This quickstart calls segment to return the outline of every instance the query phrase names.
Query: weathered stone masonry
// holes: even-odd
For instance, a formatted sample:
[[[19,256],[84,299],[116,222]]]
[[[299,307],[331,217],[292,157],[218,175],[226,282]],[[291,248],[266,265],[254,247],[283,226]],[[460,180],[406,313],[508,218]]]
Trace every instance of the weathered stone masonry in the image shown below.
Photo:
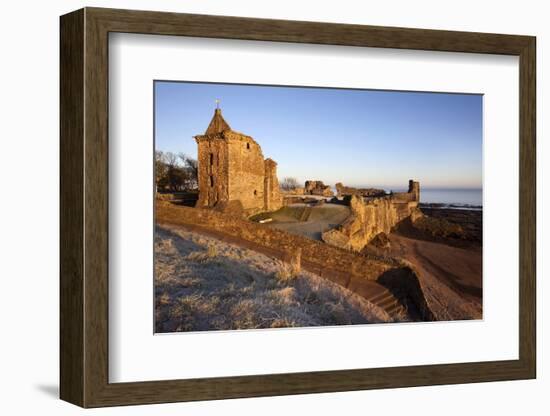
[[[205,133],[194,137],[198,145],[198,174],[199,196],[197,207],[202,208],[206,207],[235,212],[242,211],[246,216],[263,211],[269,211],[278,209],[283,205],[277,177],[277,163],[270,159],[264,159],[261,147],[252,137],[233,131],[222,116],[220,109],[216,109],[213,117]]]
[[[333,192],[330,186],[325,185],[322,181],[314,180],[309,180],[305,182],[304,194],[311,195],[316,195],[328,197],[333,197]]]
[[[352,195],[350,201],[351,215],[339,226],[322,234],[322,239],[328,244],[360,252],[374,237],[381,233],[389,234],[398,223],[409,217],[414,221],[417,216],[422,216],[421,212],[417,209],[420,198],[420,188],[419,183],[410,179],[408,192],[396,193],[381,197],[365,198],[358,195]]]

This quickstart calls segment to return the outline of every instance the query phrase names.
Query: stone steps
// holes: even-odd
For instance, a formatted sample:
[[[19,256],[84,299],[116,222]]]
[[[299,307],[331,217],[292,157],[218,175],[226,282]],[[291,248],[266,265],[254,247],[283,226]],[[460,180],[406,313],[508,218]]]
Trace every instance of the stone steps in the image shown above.
[[[391,317],[396,317],[399,315],[400,315],[405,312],[405,310],[403,306],[399,304],[398,304],[386,311]]]
[[[377,305],[386,310],[393,307],[394,306],[398,303],[397,299],[390,294],[389,294],[381,300],[377,301]]]
[[[388,292],[384,290],[382,290],[376,295],[370,298],[369,297],[369,301],[373,303],[377,303],[387,297],[387,294]]]
[[[404,307],[394,295],[388,290],[379,284],[372,282],[368,286],[368,288],[364,288],[362,295],[370,302],[374,304],[384,310],[392,318],[396,318],[404,312]]]

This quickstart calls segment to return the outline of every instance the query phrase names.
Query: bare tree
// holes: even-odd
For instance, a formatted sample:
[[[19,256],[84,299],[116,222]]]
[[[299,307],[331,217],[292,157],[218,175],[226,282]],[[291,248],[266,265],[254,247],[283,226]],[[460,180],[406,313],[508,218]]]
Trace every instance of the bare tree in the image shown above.
[[[164,152],[160,151],[155,151],[155,180],[157,191],[162,191],[166,188],[167,184],[167,167],[165,163],[165,157]]]
[[[288,191],[294,190],[299,187],[298,181],[296,178],[292,177],[284,177],[280,185],[283,190]]]
[[[198,187],[198,163],[196,159],[190,157],[183,153],[179,153],[178,156],[181,161],[184,168],[186,170],[188,183],[185,185],[189,189],[193,189]]]
[[[174,168],[178,166],[178,163],[179,159],[177,155],[172,152],[167,152],[163,153],[164,157],[164,159],[163,157],[164,162],[168,168]]]
[[[176,154],[172,152],[155,151],[155,179],[158,192],[166,191],[175,192],[196,189],[198,185],[197,173],[197,161],[181,153]]]

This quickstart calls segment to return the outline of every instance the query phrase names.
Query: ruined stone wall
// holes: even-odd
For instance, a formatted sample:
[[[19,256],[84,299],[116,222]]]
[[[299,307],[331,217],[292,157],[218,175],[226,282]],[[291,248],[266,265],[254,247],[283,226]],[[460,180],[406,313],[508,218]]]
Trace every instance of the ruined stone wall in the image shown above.
[[[229,200],[240,200],[244,209],[247,214],[262,211],[264,206],[264,179],[265,171],[263,154],[259,145],[251,137],[231,132],[224,134],[228,141],[228,178]]]
[[[177,206],[164,201],[157,201],[156,210],[156,219],[158,223],[165,223],[203,227],[214,230],[252,242],[274,250],[289,253],[296,253],[297,249],[301,251],[302,263],[308,265],[308,269],[322,276],[330,272],[334,278],[334,271],[340,273],[341,281],[334,281],[347,288],[353,273],[360,273],[360,278],[375,281],[386,271],[397,266],[386,261],[359,256],[349,251],[301,236],[292,234],[213,210]]]
[[[365,200],[362,196],[353,195],[350,200],[351,215],[339,226],[322,234],[322,239],[328,244],[354,251],[360,251],[380,233],[389,234],[396,225],[412,215],[417,215],[419,198],[419,183],[410,181],[416,186],[410,187],[410,192],[394,194],[389,196]]]
[[[338,198],[339,197],[349,196],[354,195],[358,195],[366,197],[374,197],[374,196],[378,197],[383,196],[386,194],[384,190],[380,189],[372,188],[356,188],[345,186],[341,183],[337,183],[335,186],[336,188]]]
[[[304,190],[304,194],[309,195],[313,195],[330,197],[333,196],[333,192],[330,186],[325,185],[322,181],[314,180],[309,180],[305,182]]]
[[[228,187],[228,154],[227,143],[220,137],[215,137],[209,138],[205,137],[197,140],[198,146],[198,185],[200,192],[197,207],[213,207],[219,202],[227,202],[229,198]]]
[[[222,210],[232,207],[233,212],[237,208],[242,210],[244,215],[250,215],[263,211],[278,210],[282,205],[282,198],[277,177],[277,163],[270,159],[264,160],[261,148],[251,137],[232,131],[226,131],[213,135],[197,136],[198,150],[198,175],[199,199],[196,206],[200,208],[218,208]]]
[[[277,177],[277,164],[271,159],[264,160],[261,148],[255,140],[251,137],[232,130],[223,117],[220,109],[216,108],[214,115],[204,134],[194,136],[198,146],[198,179],[199,197],[196,204],[197,208],[214,208],[220,211],[246,216],[252,215],[259,212],[279,209],[283,205]]]
[[[411,180],[410,179],[408,188],[408,192],[399,192],[391,194],[392,199],[397,202],[420,202],[420,187],[419,182]]]
[[[281,194],[277,176],[277,163],[272,160],[268,158],[264,162],[264,205],[263,209],[266,211],[273,211],[278,209],[282,207],[282,196]]]
[[[409,179],[409,184],[408,193],[412,195],[413,199],[417,201],[418,203],[420,200],[420,185],[418,181],[410,180]]]

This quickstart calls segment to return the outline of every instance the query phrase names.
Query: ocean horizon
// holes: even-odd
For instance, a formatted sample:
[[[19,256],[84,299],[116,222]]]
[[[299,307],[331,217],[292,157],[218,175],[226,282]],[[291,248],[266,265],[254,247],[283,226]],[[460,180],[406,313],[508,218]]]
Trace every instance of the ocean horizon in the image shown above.
[[[481,188],[424,188],[420,187],[420,202],[427,204],[441,204],[460,207],[462,206],[466,207],[470,206],[475,207],[482,207],[483,203],[483,193]],[[362,188],[379,188],[387,191],[400,192],[406,192],[407,188],[402,187],[372,186],[359,186]]]

